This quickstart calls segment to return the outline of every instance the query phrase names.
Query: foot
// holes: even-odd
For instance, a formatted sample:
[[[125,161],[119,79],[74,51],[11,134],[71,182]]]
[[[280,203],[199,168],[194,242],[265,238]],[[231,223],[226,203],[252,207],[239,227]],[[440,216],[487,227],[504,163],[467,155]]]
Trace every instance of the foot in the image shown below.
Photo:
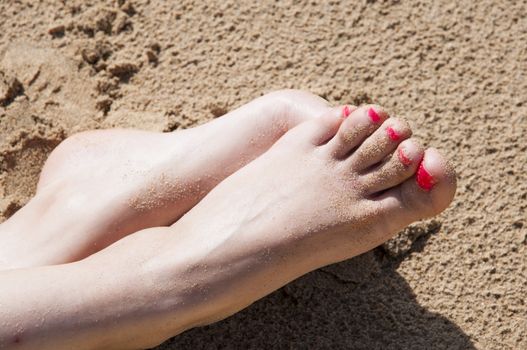
[[[453,169],[445,158],[434,148],[425,149],[411,135],[411,130],[405,121],[390,117],[378,106],[365,106],[357,109],[344,121],[334,115],[328,115],[302,124],[288,132],[267,152],[228,178],[211,191],[207,196],[173,226],[175,244],[167,246],[166,254],[159,253],[158,261],[172,261],[177,244],[184,248],[197,262],[188,281],[198,281],[194,296],[206,304],[208,318],[192,319],[191,324],[204,324],[226,317],[303,274],[325,265],[348,259],[374,248],[414,221],[433,216],[444,210],[452,200],[456,189],[456,178]]]
[[[348,109],[334,110],[320,118],[306,122],[289,131],[267,152],[226,179],[172,226],[153,228],[132,234],[84,260],[70,264],[0,273],[7,288],[0,289],[0,297],[10,305],[4,318],[11,321],[0,332],[0,341],[37,344],[42,348],[149,348],[189,328],[225,318],[292,280],[316,268],[354,256],[373,248],[413,221],[439,213],[448,206],[455,192],[455,175],[445,159],[434,149],[423,150],[404,121],[389,117],[376,105],[357,108],[344,122],[340,116],[349,114]],[[38,295],[38,301],[26,303],[27,295]]]
[[[233,211],[237,211],[236,226],[255,225],[261,237],[275,237],[278,244],[283,245],[286,239],[296,242],[301,238],[306,238],[312,244],[323,247],[328,251],[324,264],[343,260],[364,252],[384,242],[394,234],[414,221],[436,215],[447,207],[455,195],[456,183],[455,173],[449,162],[434,148],[424,149],[416,139],[412,138],[408,123],[401,119],[391,118],[378,106],[364,106],[357,109],[343,121],[333,113],[302,124],[287,133],[267,152],[228,178],[218,186],[182,220],[209,224],[210,220],[193,218],[198,212],[205,213],[210,217]]]
[[[163,134],[131,130],[108,130],[87,132],[71,136],[53,151],[43,169],[35,197],[22,209],[0,227],[0,259],[5,267],[23,267],[64,263],[81,259],[107,246],[128,234],[149,227],[170,225],[191,208],[222,180],[264,152],[288,130],[302,122],[321,115],[330,109],[326,101],[317,96],[302,91],[284,90],[265,95],[224,116],[196,128]]]

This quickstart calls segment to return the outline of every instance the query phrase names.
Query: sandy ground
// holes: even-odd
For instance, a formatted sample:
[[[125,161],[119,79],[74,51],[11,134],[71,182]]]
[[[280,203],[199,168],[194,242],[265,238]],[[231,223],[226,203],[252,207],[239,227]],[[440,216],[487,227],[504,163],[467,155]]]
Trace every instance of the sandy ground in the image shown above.
[[[119,126],[164,131],[190,127],[214,118],[270,90],[289,87],[311,90],[335,103],[361,103],[375,100],[394,114],[407,117],[423,143],[437,146],[453,159],[459,174],[459,189],[453,205],[439,218],[412,226],[382,247],[350,261],[318,270],[288,285],[231,318],[208,327],[192,330],[162,345],[159,349],[239,348],[456,349],[527,349],[527,32],[527,4],[523,1],[303,1],[190,1],[158,2],[145,0],[93,2],[77,1],[1,1],[0,6],[0,213],[5,220],[32,196],[41,164],[52,149],[67,136],[81,130]]]

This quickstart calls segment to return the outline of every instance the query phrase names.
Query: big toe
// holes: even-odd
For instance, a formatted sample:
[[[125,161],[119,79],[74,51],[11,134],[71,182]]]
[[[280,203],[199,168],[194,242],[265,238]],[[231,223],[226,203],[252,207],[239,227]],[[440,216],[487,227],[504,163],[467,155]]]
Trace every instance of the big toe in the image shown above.
[[[416,173],[415,179],[403,183],[401,192],[404,197],[404,200],[408,202],[408,207],[421,210],[421,215],[427,217],[436,215],[446,209],[453,199],[456,189],[456,176],[454,168],[448,160],[435,148],[430,148],[425,151],[424,157]]]
[[[405,181],[399,185],[392,188],[377,198],[378,202],[381,206],[381,210],[385,213],[386,223],[390,227],[390,231],[396,231],[401,229],[411,223],[418,220],[434,216],[446,209],[453,199],[456,189],[456,175],[453,167],[450,163],[439,151],[434,148],[430,148],[426,150],[422,161],[418,167],[415,175]]]

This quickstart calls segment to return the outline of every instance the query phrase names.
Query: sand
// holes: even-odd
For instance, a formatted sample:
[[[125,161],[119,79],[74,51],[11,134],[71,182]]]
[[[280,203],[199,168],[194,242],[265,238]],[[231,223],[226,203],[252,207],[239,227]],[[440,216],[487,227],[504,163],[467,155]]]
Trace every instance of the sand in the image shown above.
[[[0,213],[5,220],[32,197],[41,164],[59,142],[72,133],[93,128],[130,127],[162,131],[191,127],[218,116],[266,92],[281,88],[305,88],[335,103],[379,102],[395,115],[407,117],[416,134],[425,144],[437,146],[453,160],[459,174],[459,190],[452,206],[436,219],[414,225],[386,244],[358,258],[313,272],[276,292],[229,319],[207,327],[192,330],[162,345],[160,349],[260,348],[435,349],[527,349],[527,137],[527,5],[522,1],[302,1],[274,1],[244,2],[227,0],[158,2],[145,0],[129,1],[47,1],[42,3],[4,0],[0,2]]]

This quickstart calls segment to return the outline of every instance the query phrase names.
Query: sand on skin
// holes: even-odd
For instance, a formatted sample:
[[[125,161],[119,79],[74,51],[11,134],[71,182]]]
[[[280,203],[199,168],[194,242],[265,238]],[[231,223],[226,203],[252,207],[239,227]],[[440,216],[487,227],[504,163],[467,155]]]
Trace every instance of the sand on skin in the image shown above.
[[[219,347],[224,348],[441,348],[516,349],[527,348],[527,267],[527,138],[527,53],[525,46],[527,27],[527,4],[519,2],[493,1],[463,2],[425,0],[421,1],[280,2],[190,1],[167,2],[127,1],[44,3],[4,1],[0,1],[0,208],[2,220],[10,216],[33,195],[39,170],[48,153],[64,138],[80,130],[113,127],[131,127],[162,131],[190,127],[214,118],[268,91],[286,87],[307,89],[337,103],[379,102],[394,114],[408,118],[417,135],[427,144],[438,146],[455,162],[459,175],[459,191],[452,206],[436,219],[414,225],[386,244],[356,259],[316,271],[287,286],[231,318],[211,326],[190,331],[162,345],[162,349]]]

